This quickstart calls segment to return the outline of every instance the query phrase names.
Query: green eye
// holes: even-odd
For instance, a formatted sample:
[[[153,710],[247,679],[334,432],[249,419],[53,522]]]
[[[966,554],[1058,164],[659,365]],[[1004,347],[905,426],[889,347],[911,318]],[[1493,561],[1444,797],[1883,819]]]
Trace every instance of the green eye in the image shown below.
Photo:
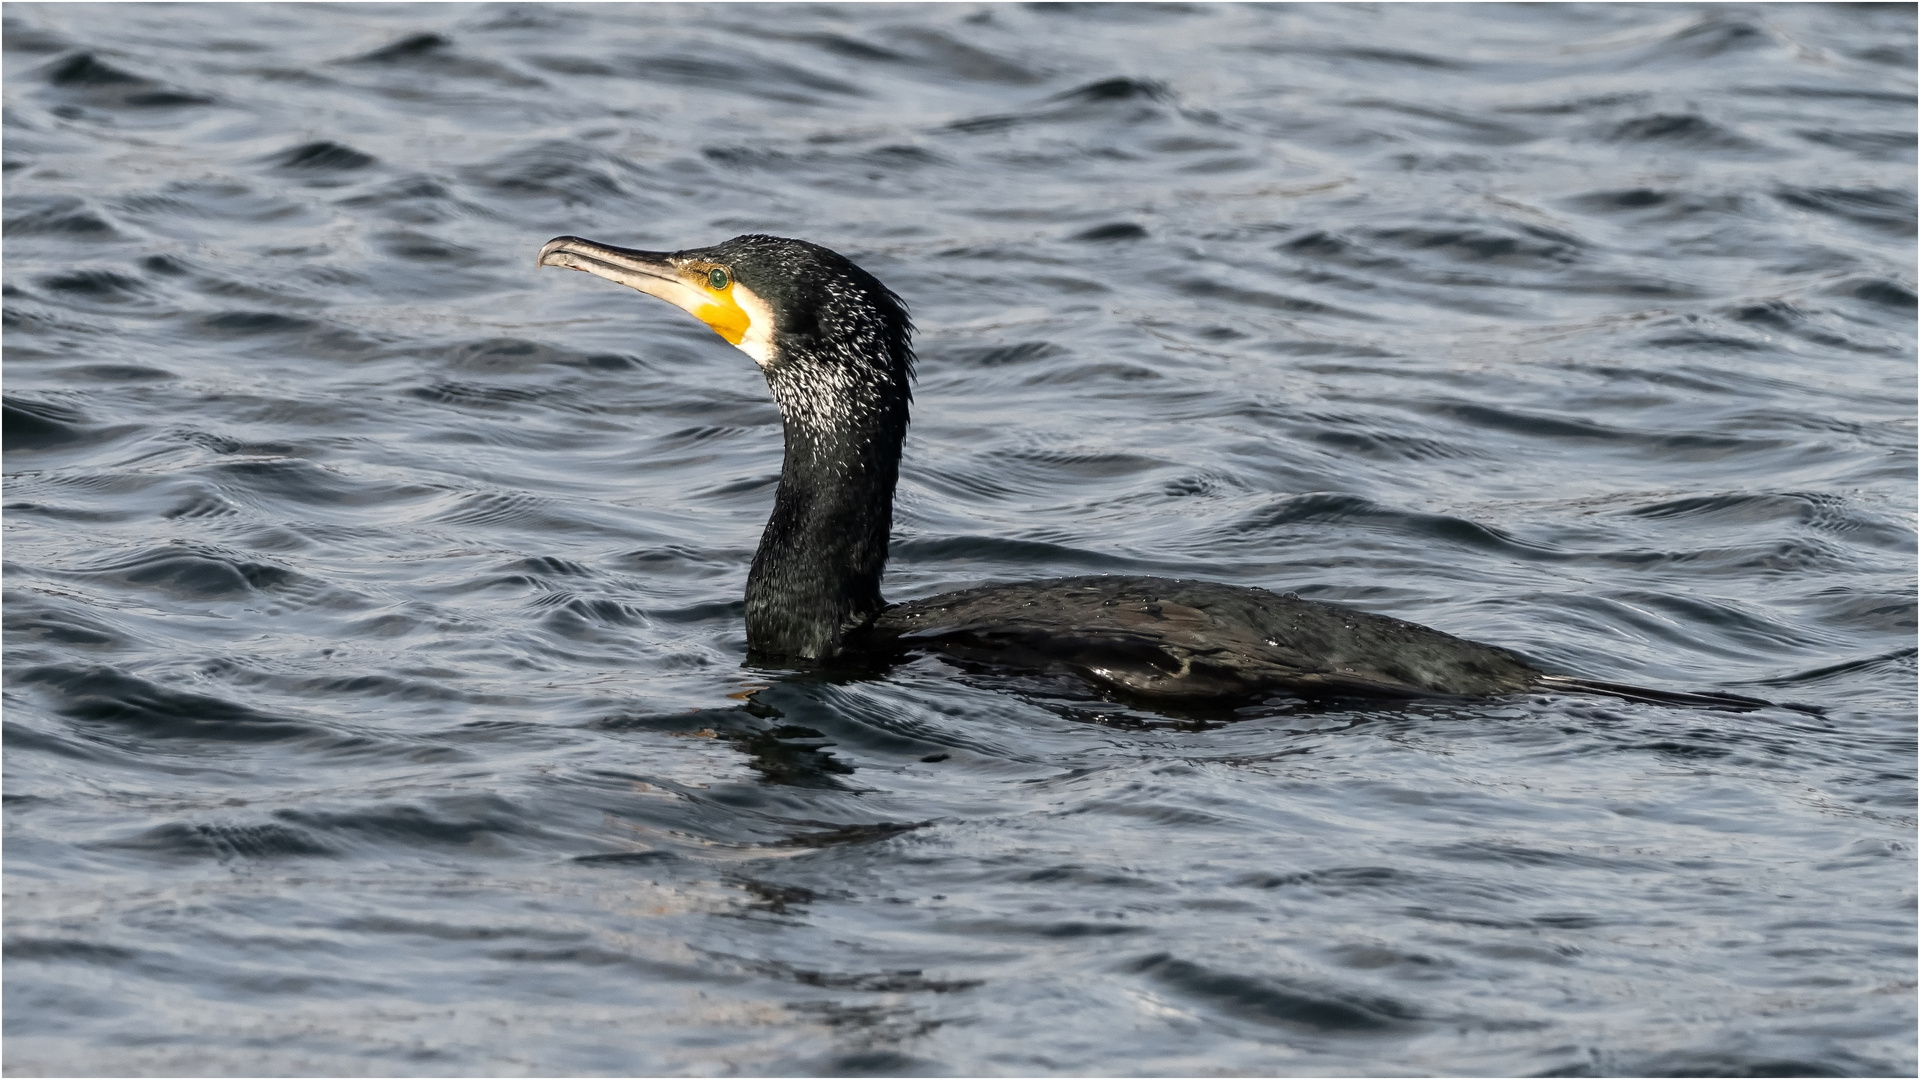
[[[708,281],[711,288],[717,291],[726,289],[729,284],[729,277],[725,269],[715,268],[709,272]]]

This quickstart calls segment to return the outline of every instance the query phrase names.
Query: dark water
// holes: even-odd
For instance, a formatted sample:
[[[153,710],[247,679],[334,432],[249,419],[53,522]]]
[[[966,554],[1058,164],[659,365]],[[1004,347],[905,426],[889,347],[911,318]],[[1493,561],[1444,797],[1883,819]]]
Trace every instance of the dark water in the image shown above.
[[[1911,1074],[1914,1070],[1914,9],[1910,6],[81,6],[6,5],[7,1069],[12,1074]],[[531,260],[559,232],[649,248],[704,245],[747,230],[807,237],[848,252],[912,302],[923,356],[888,589],[896,599],[993,580],[1088,572],[1171,573],[1298,591],[1510,646],[1556,671],[1824,705],[1741,715],[1552,698],[1304,712],[1278,707],[1183,724],[1033,683],[962,678],[933,660],[837,685],[742,669],[741,590],[780,461],[779,421],[749,360],[671,307]]]

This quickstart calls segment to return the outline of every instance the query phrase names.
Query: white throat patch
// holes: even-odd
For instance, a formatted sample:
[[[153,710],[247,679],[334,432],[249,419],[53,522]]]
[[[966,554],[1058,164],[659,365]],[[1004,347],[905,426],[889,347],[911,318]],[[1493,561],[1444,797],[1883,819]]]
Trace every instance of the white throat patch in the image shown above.
[[[762,370],[770,368],[774,361],[773,337],[776,321],[775,313],[767,303],[736,280],[731,289],[732,298],[749,317],[749,326],[736,347],[747,353]]]

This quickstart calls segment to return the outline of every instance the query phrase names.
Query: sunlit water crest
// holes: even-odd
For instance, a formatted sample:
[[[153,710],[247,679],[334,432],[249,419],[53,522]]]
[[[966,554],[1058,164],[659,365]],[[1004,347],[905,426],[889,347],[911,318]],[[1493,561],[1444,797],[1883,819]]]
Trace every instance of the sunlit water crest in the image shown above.
[[[1912,6],[10,5],[6,5],[6,1067],[11,1074],[1911,1074],[1914,1070],[1914,10]],[[754,231],[809,238],[850,254],[913,305],[922,356],[886,590],[897,599],[990,581],[1106,571],[1203,577],[1342,602],[1512,648],[1550,671],[1820,705],[1826,713],[1685,711],[1572,697],[1156,715],[1041,682],[914,662],[875,679],[818,680],[743,668],[742,587],[780,466],[780,422],[750,361],[675,309],[585,275],[533,268],[540,243],[561,232],[658,250]]]

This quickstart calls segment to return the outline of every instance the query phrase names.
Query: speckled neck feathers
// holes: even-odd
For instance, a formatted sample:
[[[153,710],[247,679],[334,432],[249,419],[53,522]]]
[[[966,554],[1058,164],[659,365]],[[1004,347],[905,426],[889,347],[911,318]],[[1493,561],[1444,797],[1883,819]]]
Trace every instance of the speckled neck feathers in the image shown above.
[[[703,254],[724,261],[775,310],[774,354],[763,370],[784,422],[785,455],[775,504],[748,578],[745,621],[750,654],[756,662],[823,661],[839,655],[847,634],[865,624],[885,606],[879,590],[887,555],[894,489],[911,400],[912,328],[904,303],[876,279],[833,251],[799,241],[746,235],[709,249]]]

